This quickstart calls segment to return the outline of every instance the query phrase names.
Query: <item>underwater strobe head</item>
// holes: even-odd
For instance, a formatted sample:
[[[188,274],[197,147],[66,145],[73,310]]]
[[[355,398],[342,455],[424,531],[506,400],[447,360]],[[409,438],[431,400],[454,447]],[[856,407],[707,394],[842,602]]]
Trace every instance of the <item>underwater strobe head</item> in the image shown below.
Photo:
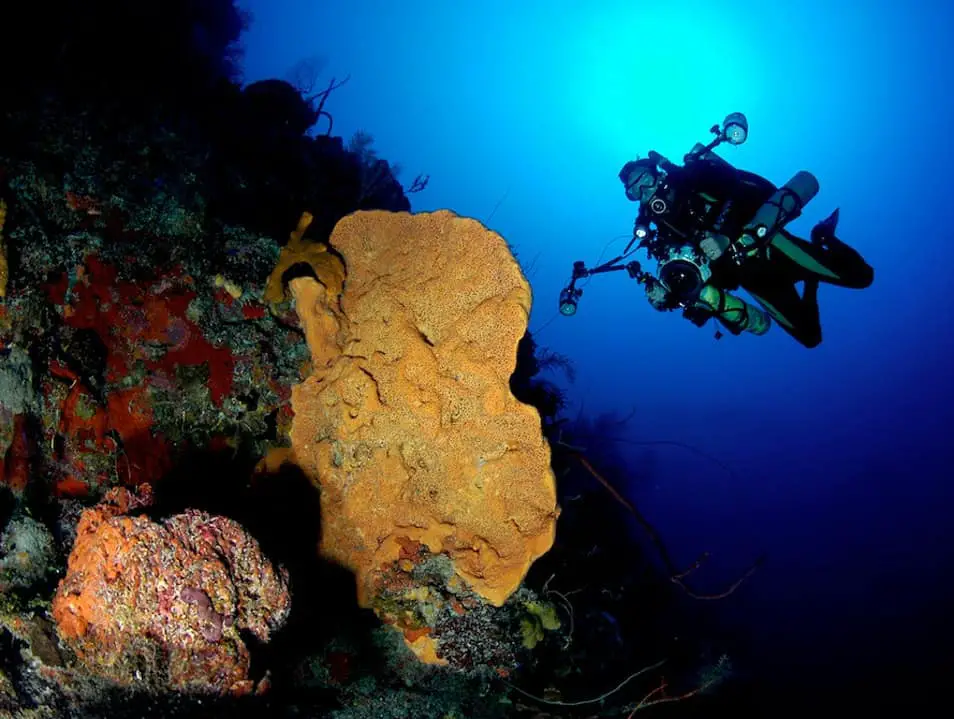
[[[740,112],[734,112],[726,116],[723,122],[722,129],[722,135],[725,141],[733,145],[741,145],[746,141],[748,133],[748,125],[747,120],[744,114]]]
[[[559,301],[559,311],[564,316],[572,316],[576,313],[579,299],[582,294],[582,290],[571,286],[568,286],[561,291]]]
[[[589,276],[583,261],[574,261],[571,279],[568,285],[561,290],[559,300],[559,312],[564,316],[572,316],[576,313],[579,300],[583,293],[582,289],[576,287],[576,280]]]

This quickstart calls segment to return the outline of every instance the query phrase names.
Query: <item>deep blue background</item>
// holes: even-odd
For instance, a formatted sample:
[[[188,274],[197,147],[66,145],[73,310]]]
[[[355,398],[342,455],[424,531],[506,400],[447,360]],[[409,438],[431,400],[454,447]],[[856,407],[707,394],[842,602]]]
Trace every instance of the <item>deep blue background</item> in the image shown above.
[[[285,76],[299,59],[320,57],[325,63],[320,82],[350,74],[352,79],[329,99],[336,134],[370,131],[381,156],[403,166],[406,185],[420,171],[432,176],[428,190],[412,197],[415,211],[445,208],[486,221],[514,245],[534,289],[532,324],[540,343],[574,359],[578,377],[569,394],[588,414],[637,412],[621,435],[634,440],[673,439],[693,444],[733,466],[734,477],[699,456],[666,447],[635,450],[632,494],[689,563],[702,548],[715,552],[714,574],[738,572],[758,553],[768,552],[769,564],[721,610],[753,641],[762,664],[742,667],[779,696],[826,706],[821,694],[840,686],[846,696],[922,696],[948,684],[954,673],[954,518],[952,229],[954,138],[954,6],[951,2],[803,0],[799,3],[582,0],[383,1],[245,0],[255,19],[246,37],[246,80]],[[720,151],[732,162],[782,184],[800,168],[814,172],[823,189],[791,229],[805,236],[813,223],[841,206],[840,234],[876,267],[875,284],[861,292],[823,286],[820,295],[825,340],[819,348],[806,351],[776,327],[768,336],[713,339],[712,331],[649,308],[639,287],[620,273],[590,282],[575,319],[554,318],[557,294],[576,258],[591,264],[623,249],[635,212],[616,176],[623,163],[653,148],[676,160],[729,111],[745,111],[751,126],[748,144]],[[924,672],[946,669],[945,679]]]

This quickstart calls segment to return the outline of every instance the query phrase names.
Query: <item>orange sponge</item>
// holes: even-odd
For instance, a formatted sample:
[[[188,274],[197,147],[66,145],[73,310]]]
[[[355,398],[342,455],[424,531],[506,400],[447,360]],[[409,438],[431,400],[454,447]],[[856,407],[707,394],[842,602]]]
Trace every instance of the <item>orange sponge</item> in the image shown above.
[[[515,367],[517,345],[526,330],[531,302],[531,290],[505,240],[476,221],[445,211],[417,214],[372,211],[354,213],[337,223],[330,245],[344,258],[348,277],[339,296],[334,285],[300,277],[289,284],[313,354],[313,373],[293,390],[292,458],[322,489],[322,554],[355,571],[361,604],[371,607],[384,588],[381,579],[402,562],[402,547],[414,542],[451,559],[455,579],[497,606],[518,588],[532,562],[552,546],[558,510],[549,450],[536,409],[517,400],[509,391],[509,379]]]
[[[279,259],[267,282],[264,294],[264,300],[271,305],[276,305],[288,298],[285,289],[285,274],[295,265],[304,264],[310,267],[321,283],[328,287],[334,296],[341,292],[344,275],[344,268],[340,260],[328,251],[327,245],[317,242],[304,239],[304,235],[313,220],[313,216],[306,211],[302,215],[296,228],[290,235],[288,243],[281,249]]]

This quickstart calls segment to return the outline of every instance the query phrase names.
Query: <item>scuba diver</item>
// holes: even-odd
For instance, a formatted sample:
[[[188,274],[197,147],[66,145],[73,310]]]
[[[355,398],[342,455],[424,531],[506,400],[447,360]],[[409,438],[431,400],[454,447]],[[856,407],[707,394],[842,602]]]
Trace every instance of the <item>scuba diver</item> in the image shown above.
[[[780,189],[764,177],[736,168],[712,151],[723,142],[740,146],[748,136],[748,124],[742,113],[732,113],[710,130],[717,137],[707,145],[697,143],[678,166],[653,150],[647,158],[626,162],[619,174],[628,198],[640,204],[632,240],[621,255],[591,270],[581,262],[574,263],[572,279],[560,296],[560,314],[574,315],[582,291],[576,281],[603,272],[625,270],[644,287],[648,301],[658,311],[682,310],[683,316],[700,327],[713,317],[732,334],[766,334],[773,320],[802,345],[811,349],[822,341],[817,294],[819,282],[862,290],[873,282],[873,270],[858,252],[836,237],[838,209],[812,229],[809,241],[796,236],[784,229],[819,191],[818,181],[808,172],[800,171]],[[643,247],[658,264],[656,275],[643,271],[638,261],[620,262]],[[757,302],[759,308],[730,293],[741,287]]]

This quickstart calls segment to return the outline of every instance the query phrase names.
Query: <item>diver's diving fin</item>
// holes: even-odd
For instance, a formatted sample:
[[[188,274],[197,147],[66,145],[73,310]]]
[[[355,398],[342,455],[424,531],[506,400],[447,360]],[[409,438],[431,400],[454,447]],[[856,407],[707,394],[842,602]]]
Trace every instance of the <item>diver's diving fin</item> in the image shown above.
[[[837,207],[829,217],[815,225],[811,232],[811,238],[812,244],[823,246],[835,239],[835,233],[839,219],[839,210]]]

